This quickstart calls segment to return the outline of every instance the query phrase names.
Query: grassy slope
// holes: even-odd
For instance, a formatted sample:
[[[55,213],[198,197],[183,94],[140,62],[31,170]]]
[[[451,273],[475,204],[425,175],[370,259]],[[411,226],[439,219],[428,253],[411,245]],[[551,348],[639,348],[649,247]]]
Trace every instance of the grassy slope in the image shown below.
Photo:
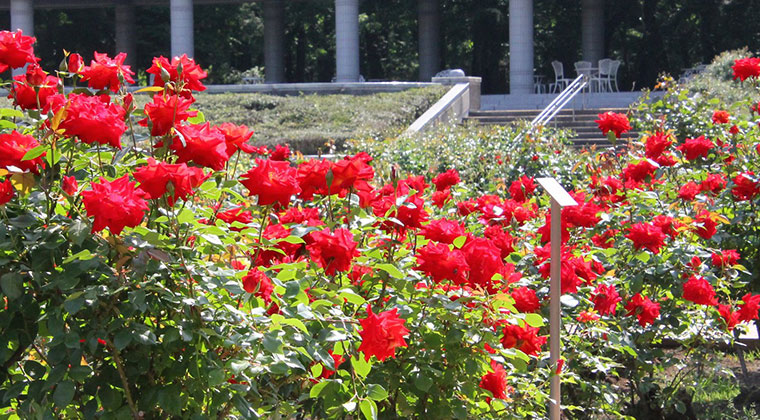
[[[269,144],[287,143],[305,153],[315,153],[319,148],[324,152],[328,151],[331,145],[340,146],[348,139],[368,136],[379,137],[395,135],[422,114],[446,92],[444,87],[432,87],[395,93],[384,93],[360,96],[344,95],[307,95],[286,97],[258,94],[198,94],[196,107],[204,113],[207,120],[213,123],[230,122],[247,125],[255,131],[253,142],[257,144]]]

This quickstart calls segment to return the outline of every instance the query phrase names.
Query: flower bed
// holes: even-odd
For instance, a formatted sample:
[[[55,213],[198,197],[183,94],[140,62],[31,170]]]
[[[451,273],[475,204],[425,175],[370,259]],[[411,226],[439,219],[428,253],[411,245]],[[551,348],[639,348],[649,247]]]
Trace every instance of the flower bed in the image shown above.
[[[10,89],[18,108],[0,110],[0,215],[0,296],[4,305],[0,333],[7,345],[0,349],[0,410],[30,416],[127,418],[304,416],[321,417],[529,418],[546,416],[549,377],[562,375],[566,414],[579,417],[684,411],[677,378],[666,388],[653,381],[653,373],[683,360],[665,354],[658,344],[675,339],[690,357],[705,357],[715,341],[730,342],[732,330],[757,318],[760,296],[752,293],[757,271],[757,125],[721,114],[712,121],[714,107],[700,103],[686,111],[676,91],[642,112],[649,117],[632,122],[645,134],[640,144],[595,155],[560,153],[555,139],[531,139],[538,149],[492,158],[508,164],[464,167],[442,156],[432,175],[401,175],[398,170],[383,169],[378,177],[371,155],[361,151],[336,161],[294,159],[287,147],[250,147],[246,126],[207,123],[192,110],[193,93],[203,90],[204,71],[189,57],[156,58],[149,72],[155,75],[154,100],[139,110],[123,87],[132,77],[121,56],[96,55],[89,65],[72,53],[54,77],[35,66],[31,38],[3,31],[0,35],[0,64],[15,68],[31,63]],[[545,346],[549,264],[548,200],[533,181],[538,173],[560,177],[580,206],[563,209],[562,280],[565,354],[561,363],[550,367]],[[611,132],[626,130],[620,115],[599,118]],[[691,132],[676,131],[668,121],[694,119]],[[132,135],[135,124],[146,126],[152,135],[143,143]],[[74,79],[88,86],[63,96],[61,86]],[[529,173],[517,177],[509,163],[522,162]],[[624,393],[614,376],[630,380]]]

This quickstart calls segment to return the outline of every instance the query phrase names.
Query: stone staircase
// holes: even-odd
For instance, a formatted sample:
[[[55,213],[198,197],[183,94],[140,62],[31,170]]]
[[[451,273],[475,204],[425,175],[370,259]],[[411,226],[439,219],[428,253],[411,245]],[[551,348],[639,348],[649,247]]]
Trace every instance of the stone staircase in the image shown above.
[[[607,137],[602,134],[594,120],[598,119],[598,114],[610,111],[621,113],[626,113],[628,109],[620,108],[606,108],[602,109],[591,109],[579,110],[567,109],[559,111],[546,126],[572,130],[577,134],[572,140],[574,145],[578,147],[588,147],[594,145],[601,147],[612,146]],[[541,110],[490,110],[488,111],[471,111],[465,121],[470,124],[505,125],[518,120],[531,120],[541,112]],[[634,132],[630,131],[624,134],[619,141],[624,142],[639,135]]]

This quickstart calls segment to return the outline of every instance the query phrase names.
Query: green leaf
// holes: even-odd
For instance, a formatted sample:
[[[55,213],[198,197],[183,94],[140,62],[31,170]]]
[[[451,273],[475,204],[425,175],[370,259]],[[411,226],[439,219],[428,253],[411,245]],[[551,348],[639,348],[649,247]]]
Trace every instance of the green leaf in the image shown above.
[[[71,225],[68,231],[69,235],[69,239],[76,245],[81,245],[84,240],[89,236],[90,232],[90,228],[87,223],[82,220],[75,220]]]
[[[339,297],[346,299],[349,302],[355,305],[359,306],[363,305],[366,301],[365,299],[354,292],[353,290],[346,288],[339,291]]]
[[[94,258],[94,255],[87,249],[85,249],[63,260],[62,264],[66,264],[71,262],[75,260],[84,261]]]
[[[192,224],[195,220],[195,215],[190,209],[186,208],[182,209],[177,216],[177,219],[179,223],[185,223]]]
[[[310,398],[317,398],[321,394],[325,387],[331,383],[331,381],[327,380],[323,380],[312,387],[310,391]]]
[[[79,382],[83,382],[89,377],[93,370],[88,366],[81,365],[79,366],[75,366],[70,369],[68,373],[69,377]]]
[[[292,318],[286,318],[281,321],[283,325],[284,324],[289,325],[295,327],[299,329],[304,333],[308,333],[308,329],[307,328],[303,323],[303,322],[298,319]]]
[[[465,236],[460,236],[456,238],[455,238],[453,242],[453,245],[457,248],[463,248],[461,247],[465,244],[467,237]]]
[[[40,145],[27,151],[24,155],[21,160],[24,161],[31,160],[36,158],[42,155],[46,151],[46,147],[44,145]]]
[[[225,379],[225,373],[223,369],[214,369],[209,372],[208,381],[208,387],[214,387],[224,383]]]
[[[540,327],[544,325],[544,321],[543,316],[542,318],[540,314],[530,313],[525,315],[525,319],[526,323],[532,327]]]
[[[6,273],[0,277],[0,287],[5,295],[10,299],[16,299],[22,295],[23,278],[20,274],[16,273]]]
[[[128,329],[123,329],[115,335],[113,343],[116,348],[120,351],[124,349],[131,342],[132,338],[132,331]]]
[[[53,400],[58,407],[66,407],[73,399],[75,391],[75,386],[73,382],[69,381],[64,381],[57,384],[56,388],[53,394]]]
[[[375,267],[386,272],[391,276],[398,279],[402,279],[406,277],[405,276],[403,272],[401,272],[398,268],[391,264],[387,263],[383,263],[381,264],[377,264]]]
[[[360,402],[360,409],[366,420],[377,420],[377,405],[372,399],[366,399]]]
[[[366,378],[369,373],[371,369],[372,364],[364,359],[363,355],[360,357],[351,357],[351,363],[356,373],[363,378]]]
[[[636,256],[637,259],[644,263],[646,263],[650,260],[651,256],[651,254],[645,251],[641,251],[643,252],[639,252]]]
[[[0,117],[19,118],[20,118],[24,117],[24,113],[21,111],[16,109],[8,108],[0,108]]]
[[[288,237],[280,239],[276,242],[284,242],[294,244],[298,244],[305,243],[304,239],[300,237],[294,236],[288,236]]]
[[[205,122],[206,121],[205,116],[202,111],[196,110],[190,110],[191,112],[193,111],[197,111],[197,115],[193,117],[188,118],[187,121],[191,124],[201,124]]]
[[[388,393],[381,385],[377,384],[370,384],[367,391],[367,396],[371,399],[377,401],[383,401],[388,397]]]
[[[414,382],[415,387],[421,391],[426,392],[429,390],[433,383],[432,379],[421,372],[417,372]]]

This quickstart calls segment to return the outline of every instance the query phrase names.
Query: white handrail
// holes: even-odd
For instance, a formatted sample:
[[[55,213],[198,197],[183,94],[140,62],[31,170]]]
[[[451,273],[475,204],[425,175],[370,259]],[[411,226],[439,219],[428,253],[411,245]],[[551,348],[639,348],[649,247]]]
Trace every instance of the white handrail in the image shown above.
[[[584,89],[588,82],[588,77],[582,74],[578,76],[555,98],[532,120],[529,127],[518,135],[515,140],[520,142],[527,132],[531,131],[538,126],[543,126],[547,123],[568,103],[581,91]]]

